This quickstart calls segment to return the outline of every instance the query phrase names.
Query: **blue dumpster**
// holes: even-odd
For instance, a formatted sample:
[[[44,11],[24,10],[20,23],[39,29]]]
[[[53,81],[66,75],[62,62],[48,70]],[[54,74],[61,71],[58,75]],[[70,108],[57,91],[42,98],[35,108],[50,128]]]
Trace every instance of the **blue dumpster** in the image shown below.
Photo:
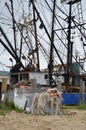
[[[64,93],[63,95],[62,93],[63,100],[62,104],[67,105],[75,105],[73,104],[78,105],[80,102],[80,94],[78,93]],[[84,96],[85,98],[85,102],[86,100],[86,94]]]

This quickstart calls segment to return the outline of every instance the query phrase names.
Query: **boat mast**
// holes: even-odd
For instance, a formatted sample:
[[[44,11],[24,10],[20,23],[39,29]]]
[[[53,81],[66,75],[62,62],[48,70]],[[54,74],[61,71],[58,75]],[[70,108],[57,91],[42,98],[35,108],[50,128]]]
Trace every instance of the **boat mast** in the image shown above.
[[[17,53],[16,40],[16,29],[14,19],[14,15],[13,4],[13,0],[10,0],[11,4],[12,15],[13,27],[14,39],[15,52],[17,55]]]
[[[68,24],[69,24],[68,27],[68,38],[67,36],[68,43],[67,56],[67,85],[69,85],[70,76],[69,76],[71,73],[71,68],[72,60],[73,46],[73,42],[71,40],[71,13],[72,5],[70,1],[69,6],[69,11]]]
[[[51,40],[51,37],[42,19],[39,12],[38,11],[34,3],[33,4],[33,0],[30,0],[37,14],[38,18],[40,21],[49,39],[52,44],[52,41],[55,39]],[[53,43],[52,45],[52,46],[54,49],[62,64],[64,68],[64,70],[66,70],[65,66],[62,59],[61,60],[60,54],[59,54],[57,49]],[[53,81],[56,85],[56,83],[54,81],[54,80],[52,76],[52,70],[54,69],[50,70],[50,82],[51,82]],[[55,14],[53,13],[53,18],[55,18]],[[52,63],[52,58],[49,59],[51,59],[50,62],[52,65],[51,61]],[[49,64],[48,67],[49,69]],[[54,12],[56,11],[52,11]],[[52,29],[54,30],[54,28]],[[55,2],[55,1],[54,0],[54,2]],[[54,22],[53,21],[53,23],[54,23]],[[53,32],[54,32],[55,31],[53,31]],[[51,53],[51,52],[50,51],[50,53]],[[52,77],[52,80],[51,79]],[[50,84],[51,84],[51,83],[50,83]]]
[[[72,72],[72,63],[73,49],[73,42],[71,40],[71,30],[72,26],[71,28],[71,23],[73,19],[72,14],[71,16],[72,12],[72,5],[75,4],[81,0],[72,0],[74,1],[70,0],[67,4],[69,4],[69,10],[68,23],[68,34],[67,38],[68,42],[67,55],[67,70],[66,83],[67,85],[71,85],[70,80],[70,78],[73,78],[72,75],[73,77]]]
[[[36,51],[37,57],[36,55],[37,60],[36,67],[39,72],[40,70],[39,60],[39,56],[38,43],[37,34],[36,21],[35,10],[33,5],[33,18],[34,28],[35,40],[36,47]],[[33,0],[33,2],[34,2],[34,1]]]
[[[53,51],[54,47],[53,49],[54,41],[54,32],[55,18],[55,10],[56,0],[54,0],[53,7],[53,12],[52,21],[52,25],[51,36],[51,40],[50,53],[50,57],[49,68],[48,66],[49,70],[49,84],[51,88],[52,86],[52,78],[53,64],[53,58],[54,60],[53,55]]]

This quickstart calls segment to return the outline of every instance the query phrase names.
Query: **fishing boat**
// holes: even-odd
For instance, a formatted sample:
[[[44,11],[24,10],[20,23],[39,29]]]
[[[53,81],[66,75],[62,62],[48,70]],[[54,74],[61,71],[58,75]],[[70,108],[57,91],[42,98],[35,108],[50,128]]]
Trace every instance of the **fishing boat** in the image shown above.
[[[51,87],[65,85],[71,93],[71,89],[73,86],[73,89],[79,87],[77,90],[80,90],[83,82],[85,88],[86,82],[86,69],[85,65],[86,57],[86,15],[86,1],[84,0],[23,0],[14,0],[16,1],[11,0],[7,1],[8,0],[0,0],[0,43],[1,51],[0,56],[1,60],[0,64],[7,69],[7,67],[10,71],[10,86],[18,87],[14,84],[21,83],[22,80],[29,81],[23,85],[42,86],[47,86]]]

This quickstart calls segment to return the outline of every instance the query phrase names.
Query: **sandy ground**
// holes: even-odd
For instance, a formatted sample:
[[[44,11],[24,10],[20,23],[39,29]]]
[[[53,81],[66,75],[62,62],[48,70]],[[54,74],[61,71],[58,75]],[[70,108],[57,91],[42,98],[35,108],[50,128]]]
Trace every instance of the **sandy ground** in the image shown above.
[[[68,110],[70,111],[62,115],[58,115],[50,116],[52,115],[38,116],[29,114],[21,113],[17,113],[14,111],[5,115],[5,116],[0,115],[0,130],[86,130],[86,110],[82,111],[83,110],[70,110],[72,111]]]

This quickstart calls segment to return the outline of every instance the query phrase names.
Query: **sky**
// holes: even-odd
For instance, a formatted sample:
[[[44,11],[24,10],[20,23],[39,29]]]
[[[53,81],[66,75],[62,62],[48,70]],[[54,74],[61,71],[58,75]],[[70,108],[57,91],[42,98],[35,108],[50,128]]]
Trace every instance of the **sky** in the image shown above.
[[[11,7],[10,0],[0,0],[0,25],[4,31],[5,33],[14,48],[14,45],[13,30],[12,25],[12,17],[5,4],[6,2],[9,7],[11,10]],[[24,23],[24,19],[22,18],[27,18],[30,20],[32,20],[32,10],[27,6],[31,6],[31,3],[27,2],[30,0],[15,0],[13,4],[14,4],[14,13],[16,22],[19,23],[23,24]],[[36,6],[40,15],[42,18],[45,25],[47,29],[49,34],[51,35],[52,19],[52,14],[48,7],[43,0],[36,0]],[[57,47],[57,49],[64,63],[66,63],[66,59],[67,51],[64,46],[58,38],[56,34],[62,39],[66,47],[67,45],[67,38],[64,33],[65,32],[59,31],[57,30],[59,29],[61,29],[60,25],[59,25],[57,20],[55,20],[55,26],[54,26],[57,31],[56,32],[54,39],[55,44]],[[0,46],[0,70],[10,70],[11,66],[15,64],[15,60],[13,58],[2,45],[1,43]],[[43,47],[47,50],[47,53],[51,52],[50,51],[50,42],[48,37],[46,34],[44,29],[40,29],[40,21],[38,18],[37,23],[37,25],[38,39]],[[77,51],[78,56],[82,58],[83,58],[84,55],[82,43],[78,37],[79,33],[78,30],[73,29],[72,32],[72,39],[74,43],[73,46],[74,55],[75,55],[75,51]],[[68,27],[67,18],[64,14],[61,13],[57,7],[56,6],[56,11],[55,13],[61,24],[63,28],[66,28]],[[40,65],[41,69],[43,68],[47,68],[48,64],[45,59],[48,59],[48,63],[50,59],[44,57],[40,47],[39,46],[39,51],[40,55],[39,60],[40,58]],[[62,11],[68,15],[69,9],[69,5],[65,4],[66,3],[61,4],[60,0],[56,0],[57,4],[56,4]],[[86,0],[82,0],[82,4],[83,18],[84,22],[86,23]],[[16,29],[17,48],[17,53],[19,53],[18,48],[19,50],[20,44],[20,34],[18,29]],[[77,10],[76,5],[73,5],[72,12],[72,14],[76,19],[78,22],[78,14]],[[35,42],[32,35],[29,32],[29,41],[33,42],[32,43],[32,47],[35,49]],[[23,48],[22,52],[25,56],[28,52],[27,45],[23,44]],[[60,63],[59,59],[54,51],[55,62],[58,64]],[[0,37],[6,44],[8,46],[7,42],[5,40],[1,34],[0,32]],[[47,1],[52,8],[52,0],[47,0]],[[29,64],[28,63],[28,62],[26,63],[25,60],[22,60],[23,64]],[[8,59],[12,58],[13,59],[13,63]],[[29,30],[31,26],[27,28]],[[26,35],[26,32],[24,32],[24,35]],[[65,30],[67,34],[67,29]],[[85,26],[86,29],[86,24]]]

